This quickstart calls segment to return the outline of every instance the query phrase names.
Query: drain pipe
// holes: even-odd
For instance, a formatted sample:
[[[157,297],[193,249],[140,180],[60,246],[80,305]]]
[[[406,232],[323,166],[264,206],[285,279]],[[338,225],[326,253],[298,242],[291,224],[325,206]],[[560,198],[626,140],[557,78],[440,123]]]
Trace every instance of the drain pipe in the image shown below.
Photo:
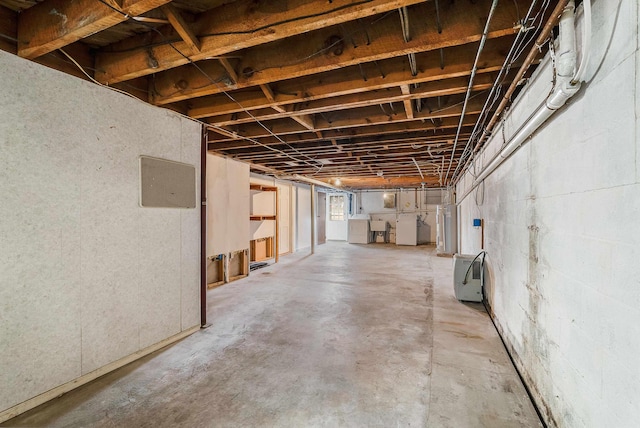
[[[337,187],[323,181],[311,178],[298,174],[291,175],[287,175],[275,176],[276,179],[282,180],[299,181],[325,188],[335,190],[340,192],[349,193],[354,193],[338,187]]]
[[[418,170],[419,173],[423,181],[424,181],[424,176],[419,165],[415,159],[414,157],[411,157],[412,160]],[[423,188],[424,187],[424,183],[422,183]]]
[[[512,137],[504,148],[490,162],[475,179],[472,188],[474,188],[491,173],[547,120],[551,116],[559,109],[574,95],[579,91],[581,84],[580,80],[573,83],[576,75],[576,66],[575,17],[575,5],[574,0],[570,0],[564,9],[560,21],[559,49],[556,55],[555,85],[550,95],[534,112]]]

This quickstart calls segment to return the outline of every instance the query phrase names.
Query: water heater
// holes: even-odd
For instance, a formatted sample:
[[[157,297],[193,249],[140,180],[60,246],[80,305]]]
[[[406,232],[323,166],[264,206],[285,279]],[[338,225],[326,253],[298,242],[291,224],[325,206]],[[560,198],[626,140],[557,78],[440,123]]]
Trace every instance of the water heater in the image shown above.
[[[456,205],[452,204],[447,205],[438,205],[436,212],[436,251],[438,255],[454,255],[457,251],[457,210]]]

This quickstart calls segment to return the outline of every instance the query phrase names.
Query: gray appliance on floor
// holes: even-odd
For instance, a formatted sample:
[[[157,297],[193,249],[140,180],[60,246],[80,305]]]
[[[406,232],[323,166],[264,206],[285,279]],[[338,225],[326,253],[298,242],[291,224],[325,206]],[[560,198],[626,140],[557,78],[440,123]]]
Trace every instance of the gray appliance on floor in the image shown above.
[[[484,264],[484,252],[477,255],[457,254],[453,255],[454,273],[453,277],[454,283],[454,290],[456,299],[460,301],[479,302],[483,301]]]

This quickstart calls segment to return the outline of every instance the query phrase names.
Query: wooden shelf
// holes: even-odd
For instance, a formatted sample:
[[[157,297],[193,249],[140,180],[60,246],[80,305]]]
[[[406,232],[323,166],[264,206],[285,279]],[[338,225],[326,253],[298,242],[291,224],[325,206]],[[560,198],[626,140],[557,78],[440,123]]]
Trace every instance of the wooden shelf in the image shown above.
[[[250,215],[250,220],[253,221],[276,220],[276,216],[274,215]]]
[[[256,184],[250,184],[250,190],[263,191],[277,191],[277,187],[273,186],[269,186]]]
[[[256,239],[250,242],[251,246],[250,257],[251,261],[257,261],[275,257],[275,262],[277,263],[279,259],[279,247],[278,242],[279,224],[277,214],[279,210],[279,202],[278,187],[274,186],[255,184],[250,184],[250,190],[261,192],[275,192],[274,196],[275,214],[264,215],[254,214],[250,214],[250,221],[264,221],[268,220],[275,221],[275,236],[267,238],[267,241],[264,241],[259,244],[262,248],[267,243],[267,247],[262,251],[258,250]],[[260,253],[257,258],[256,257],[256,252]]]
[[[268,237],[250,241],[250,260],[251,262],[268,260],[274,257],[273,252],[273,237]]]

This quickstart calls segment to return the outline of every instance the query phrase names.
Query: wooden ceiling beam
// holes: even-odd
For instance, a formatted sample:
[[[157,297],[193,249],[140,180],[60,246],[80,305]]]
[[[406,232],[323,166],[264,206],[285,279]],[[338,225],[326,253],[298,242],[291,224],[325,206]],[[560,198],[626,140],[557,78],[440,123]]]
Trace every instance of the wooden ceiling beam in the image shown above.
[[[335,25],[396,9],[400,7],[421,2],[425,0],[373,0],[365,2],[350,0],[334,0],[330,2],[310,2],[306,0],[289,0],[285,9],[276,10],[267,2],[257,3],[253,0],[240,0],[202,13],[193,25],[201,44],[200,51],[191,55],[188,44],[182,41],[148,48],[144,47],[125,52],[100,52],[96,57],[96,79],[103,83],[114,83],[188,64],[190,60],[195,61],[222,56],[231,52],[305,33],[331,25]],[[149,64],[150,50],[157,63]]]
[[[274,104],[285,105],[298,103],[303,105],[302,109],[308,114],[316,114],[322,112],[361,107],[388,102],[395,102],[420,98],[427,98],[465,93],[468,85],[468,77],[456,77],[449,79],[443,79],[420,84],[418,88],[414,88],[409,95],[403,94],[397,87],[393,87],[332,97],[329,92],[324,96],[318,96],[313,100],[307,100],[303,97],[292,95],[284,96],[274,95],[274,101],[265,101],[261,95],[252,91],[253,97],[247,93],[242,93],[243,97],[239,101],[247,110],[254,110],[273,106]],[[213,95],[191,100],[191,107],[188,111],[189,116],[200,119],[245,111],[225,95]],[[476,75],[472,91],[478,91],[491,88],[496,77],[495,73],[484,73]],[[317,93],[323,93],[318,89],[313,90]],[[364,82],[362,86],[366,86],[368,82]],[[211,122],[216,122],[214,117]]]
[[[313,130],[312,131],[316,129],[314,125],[314,119],[312,116],[306,115],[290,115],[291,120],[292,119],[303,126],[309,130]]]
[[[225,70],[229,76],[229,77],[233,82],[235,85],[239,81],[239,77],[234,67],[227,58],[221,57],[219,57],[218,60]]]
[[[0,6],[0,35],[0,49],[15,54],[17,53],[17,29],[18,13],[1,5]]]
[[[481,21],[468,20],[469,12],[463,12],[471,6],[466,3],[456,2],[455,7],[460,8],[454,14],[459,21],[449,31],[439,34],[433,25],[424,25],[424,29],[410,43],[405,43],[395,25],[386,25],[384,20],[372,26],[370,31],[375,31],[375,38],[371,38],[369,44],[364,43],[355,47],[345,41],[343,45],[344,52],[339,55],[327,54],[318,55],[317,51],[322,50],[333,37],[342,37],[331,34],[342,30],[330,29],[323,29],[320,35],[306,34],[297,41],[289,39],[283,40],[281,44],[273,44],[262,46],[243,52],[238,70],[247,70],[238,83],[238,88],[243,88],[326,72],[351,66],[357,67],[361,64],[402,57],[406,60],[406,54],[410,52],[417,54],[445,50],[449,67],[452,53],[448,51],[453,47],[466,45],[473,52],[465,56],[468,62],[472,62],[477,48],[475,41],[480,40],[482,33]],[[172,96],[165,98],[159,97],[154,102],[158,104],[164,104],[181,100],[219,93],[219,89],[200,73],[195,73],[188,66],[156,74],[160,91],[165,87],[174,87],[177,81],[186,81],[188,86],[179,93],[168,92]],[[502,14],[499,27],[490,33],[490,39],[516,34],[517,30],[514,26],[516,15],[513,3],[506,3],[499,9]],[[440,54],[434,56],[435,62],[440,70]],[[358,26],[353,31],[362,33],[362,28]],[[407,66],[407,74],[411,74]]]
[[[398,101],[402,101],[411,103],[411,99],[423,98],[412,93],[411,98],[406,99],[402,95],[384,99],[379,99],[377,103],[369,102],[363,103],[357,102],[352,104],[348,103],[339,103],[333,106],[329,105],[325,107],[313,108],[304,108],[296,112],[289,109],[283,112],[273,112],[266,109],[258,110],[254,110],[251,115],[244,115],[241,117],[237,117],[227,114],[220,116],[216,116],[208,119],[206,122],[220,126],[238,125],[254,123],[256,119],[262,122],[269,121],[291,117],[296,114],[309,116],[310,115],[320,113],[327,113],[327,115],[336,115],[335,112],[348,111],[338,114],[343,118],[347,116],[352,115],[354,111],[365,111],[373,106],[378,114],[380,110],[379,105],[387,105]],[[426,110],[415,115],[412,110],[411,117],[406,117],[411,120],[416,119],[422,119],[432,117],[445,117],[437,115],[437,113],[429,114]],[[448,115],[446,110],[443,110],[445,115]],[[400,113],[397,110],[395,114]],[[448,108],[445,105],[444,109]]]
[[[414,113],[411,98],[408,97],[411,95],[411,91],[410,90],[409,85],[402,85],[400,86],[402,94],[407,97],[402,99],[404,105],[405,113],[407,117],[407,118],[412,119],[414,118]]]
[[[404,114],[389,112],[385,113],[378,107],[369,107],[351,110],[341,113],[336,119],[317,118],[314,129],[318,131],[345,130],[349,128],[359,128],[376,125],[388,125],[392,123],[398,123],[416,120],[427,121],[438,119],[459,117],[463,108],[459,102],[454,105],[450,105],[436,112],[431,113],[425,110],[415,115],[414,119],[407,118]],[[237,133],[245,137],[253,138],[268,137],[271,133],[265,133],[264,127],[258,124],[251,123],[238,126]],[[289,122],[281,120],[269,121],[269,128],[274,134],[281,135],[300,132],[299,128],[293,128],[289,126]],[[484,102],[478,99],[472,99],[467,105],[467,114],[472,115],[480,112]],[[439,126],[434,123],[435,128]]]
[[[324,159],[328,160],[341,159],[348,159],[355,156],[367,159],[374,158],[379,156],[391,158],[396,158],[410,156],[415,156],[421,159],[439,159],[443,154],[448,153],[450,154],[453,149],[453,144],[438,142],[433,142],[428,145],[424,145],[420,148],[414,148],[410,145],[394,145],[388,149],[384,149],[379,146],[368,146],[349,147],[343,151],[337,151],[330,146],[319,150],[313,148],[305,149],[298,147],[281,147],[277,150],[268,150],[263,147],[246,148],[229,150],[220,151],[234,156],[259,159],[276,158],[285,153],[293,154],[296,153],[303,153],[316,159]],[[455,150],[460,152],[465,148],[459,144]]]
[[[287,110],[287,108],[279,105],[275,103],[275,98],[274,94],[272,90],[268,84],[260,84],[260,88],[267,99],[270,103],[270,107],[279,112],[275,115],[279,118],[289,117],[309,130],[314,130],[313,116],[306,115],[302,114],[298,115],[292,115],[292,109]],[[254,117],[249,117],[249,122],[255,121]]]
[[[172,26],[191,50],[193,52],[199,52],[201,44],[191,27],[184,19],[179,11],[170,3],[169,3],[162,6],[162,10]]]
[[[372,137],[379,138],[382,136],[391,134],[395,135],[410,132],[417,132],[421,133],[426,137],[433,135],[451,137],[451,129],[457,129],[458,121],[450,118],[444,118],[437,128],[431,121],[424,121],[400,122],[383,125],[373,125],[360,128],[352,128],[341,130],[335,130],[325,131],[323,134],[326,139],[334,138],[339,139]],[[287,135],[281,135],[280,138],[288,144],[312,140],[317,141],[317,137],[313,134],[310,138],[308,133],[300,132]],[[270,135],[263,138],[256,137],[261,143],[266,145],[281,144],[281,142]],[[473,127],[478,116],[469,114],[465,116],[463,127]],[[210,143],[215,145],[226,142],[233,141],[233,139],[223,139],[210,136]]]
[[[327,168],[352,164],[354,160],[358,163],[365,164],[365,162],[372,164],[379,165],[395,166],[404,164],[406,168],[413,169],[415,166],[412,159],[420,155],[412,152],[406,152],[401,155],[393,156],[392,154],[376,153],[375,155],[364,153],[353,154],[352,156],[345,155],[329,157],[325,156],[315,156],[305,152],[301,152],[305,155],[313,157],[316,161],[322,161]],[[266,153],[266,152],[259,155],[252,155],[247,153],[241,154],[230,154],[235,158],[241,160],[250,160],[254,162],[259,162],[264,164],[268,164],[272,167],[279,165],[283,168],[288,160],[280,154]],[[446,162],[451,154],[450,150],[439,155],[437,159],[420,160],[419,163],[428,166],[436,166],[442,162],[443,156]],[[460,155],[464,149],[456,149],[456,154]],[[287,152],[295,157],[295,153],[289,152]]]
[[[33,59],[68,45],[74,42],[127,20],[129,16],[136,16],[169,3],[171,0],[123,0],[120,8],[116,2],[111,2],[112,8],[95,0],[45,0],[23,11],[18,17],[18,55],[25,58]]]
[[[345,140],[330,139],[331,145],[322,145],[323,139],[314,139],[295,141],[284,141],[294,148],[308,150],[312,148],[316,150],[333,150],[340,152],[363,147],[376,147],[379,143],[390,144],[391,146],[400,145],[422,145],[434,143],[440,143],[451,140],[455,137],[455,132],[450,129],[448,134],[425,135],[425,132],[415,131],[392,134],[356,137]],[[236,150],[255,147],[255,143],[245,140],[235,140],[237,141],[217,142],[209,142],[209,150],[217,150],[221,151],[232,150]],[[272,142],[262,138],[261,142],[270,146],[277,146],[283,143],[279,141]],[[468,138],[470,134],[464,126],[459,138]]]

